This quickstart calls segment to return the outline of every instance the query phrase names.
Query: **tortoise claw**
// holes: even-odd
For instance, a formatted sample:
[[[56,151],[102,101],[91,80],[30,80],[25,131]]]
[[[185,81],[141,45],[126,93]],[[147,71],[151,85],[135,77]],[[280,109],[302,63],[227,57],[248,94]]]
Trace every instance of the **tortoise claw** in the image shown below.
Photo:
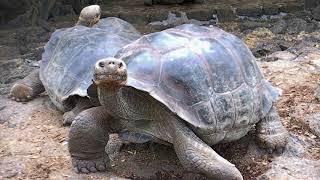
[[[92,172],[93,173],[99,171],[106,171],[107,168],[108,158],[107,159],[105,155],[104,157],[98,159],[92,160],[83,160],[73,159],[73,163],[74,169],[77,173],[83,173],[87,174]]]
[[[281,154],[285,151],[285,147],[281,146],[277,146],[275,149],[275,151],[277,154]]]

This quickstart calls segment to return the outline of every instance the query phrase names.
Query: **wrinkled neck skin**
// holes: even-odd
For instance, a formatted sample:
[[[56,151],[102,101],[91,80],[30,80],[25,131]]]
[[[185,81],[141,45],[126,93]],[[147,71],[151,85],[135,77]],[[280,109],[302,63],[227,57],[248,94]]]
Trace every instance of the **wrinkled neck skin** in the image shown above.
[[[108,112],[113,116],[118,118],[123,119],[130,121],[149,120],[153,120],[156,114],[160,114],[157,102],[148,94],[135,89],[130,87],[118,85],[98,85],[98,91],[99,99],[100,103],[106,107]]]
[[[106,106],[108,112],[115,117],[117,117],[123,119],[129,119],[129,118],[126,112],[128,111],[129,107],[125,97],[123,97],[121,91],[124,87],[119,85],[104,84],[102,85],[103,84],[99,85],[97,89],[98,91],[99,100],[102,105]]]
[[[99,84],[97,87],[99,98],[99,100],[101,100],[104,102],[100,102],[104,105],[106,105],[119,99],[120,98],[119,91],[121,90],[122,86],[117,86],[109,84]]]
[[[76,25],[80,25],[88,27],[91,27],[97,23],[90,21],[89,21],[83,18],[79,18],[79,19],[76,24]]]

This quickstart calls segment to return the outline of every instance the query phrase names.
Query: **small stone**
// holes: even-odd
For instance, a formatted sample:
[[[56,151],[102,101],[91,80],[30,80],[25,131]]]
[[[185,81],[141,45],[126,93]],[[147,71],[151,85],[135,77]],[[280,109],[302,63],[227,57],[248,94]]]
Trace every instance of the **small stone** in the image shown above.
[[[320,137],[320,113],[316,114],[315,114],[308,118],[308,120],[309,126],[311,130],[316,136]]]
[[[287,20],[288,24],[287,31],[289,34],[297,34],[303,31],[306,31],[307,27],[307,22],[305,20],[298,18],[295,18]]]
[[[259,6],[254,6],[250,5],[252,6],[244,6],[237,9],[236,10],[237,15],[243,16],[256,17],[262,14],[262,8]]]
[[[320,102],[320,84],[318,84],[318,86],[315,91],[315,96],[316,100]]]
[[[287,24],[285,20],[281,19],[282,20],[277,21],[272,27],[270,30],[274,33],[277,34],[281,34],[285,33],[287,26]]]
[[[320,5],[319,5],[314,9],[313,9],[312,13],[312,17],[317,20],[320,20]]]
[[[231,8],[219,8],[217,9],[217,13],[218,19],[222,22],[226,22],[231,21],[236,19],[236,14],[234,10],[230,7]]]
[[[290,61],[294,60],[298,56],[290,52],[286,51],[279,51],[275,52],[271,54],[266,57],[261,59],[261,61],[275,61],[279,60]]]

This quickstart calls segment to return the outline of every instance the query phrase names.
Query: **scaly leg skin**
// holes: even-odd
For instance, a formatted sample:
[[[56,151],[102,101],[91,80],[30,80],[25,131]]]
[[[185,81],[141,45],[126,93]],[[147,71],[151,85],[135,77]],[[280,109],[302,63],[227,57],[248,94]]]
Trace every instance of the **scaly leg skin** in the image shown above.
[[[176,130],[173,130],[173,142],[174,148],[179,159],[183,166],[188,170],[205,175],[206,176],[211,179],[219,179],[238,180],[242,180],[243,178],[239,170],[235,166],[225,159],[219,155],[209,146],[205,143],[192,132],[184,123],[179,120],[172,120],[172,127]]]
[[[260,146],[264,148],[267,148],[269,152],[273,152],[275,149],[278,153],[282,153],[287,143],[288,139],[288,132],[283,125],[280,120],[280,118],[275,108],[273,106],[267,115],[267,116],[260,121],[256,126],[256,135],[259,141]]]
[[[98,107],[94,107],[81,112],[75,119],[72,124],[70,129],[69,138],[69,151],[72,158],[72,163],[76,171],[81,173],[85,173],[101,171],[105,171],[109,162],[109,158],[105,151],[105,147],[107,144],[109,136],[109,133],[113,131],[111,127],[114,122],[112,117],[107,113],[105,111],[106,107],[100,106]]]
[[[32,99],[36,96],[45,91],[45,90],[39,77],[39,69],[32,71],[31,74],[30,74],[20,81],[14,84],[10,91],[9,97],[13,100],[17,101],[18,102],[24,102],[28,101]]]
[[[94,104],[88,98],[84,97],[79,97],[76,101],[76,106],[70,111],[64,113],[63,118],[63,124],[64,126],[71,125],[72,122],[77,115],[81,112],[92,107],[94,107]]]

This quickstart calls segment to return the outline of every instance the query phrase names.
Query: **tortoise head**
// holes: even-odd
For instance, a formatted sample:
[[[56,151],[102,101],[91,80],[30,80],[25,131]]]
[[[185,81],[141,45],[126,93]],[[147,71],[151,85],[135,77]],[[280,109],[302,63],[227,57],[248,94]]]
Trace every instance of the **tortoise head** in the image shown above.
[[[89,27],[91,27],[97,23],[100,19],[101,14],[101,10],[99,5],[89,5],[91,6],[84,7],[81,11],[77,24],[77,25],[81,25]]]
[[[111,58],[100,59],[95,65],[94,76],[94,82],[96,85],[121,86],[126,84],[127,78],[127,70],[126,65],[121,59]]]

